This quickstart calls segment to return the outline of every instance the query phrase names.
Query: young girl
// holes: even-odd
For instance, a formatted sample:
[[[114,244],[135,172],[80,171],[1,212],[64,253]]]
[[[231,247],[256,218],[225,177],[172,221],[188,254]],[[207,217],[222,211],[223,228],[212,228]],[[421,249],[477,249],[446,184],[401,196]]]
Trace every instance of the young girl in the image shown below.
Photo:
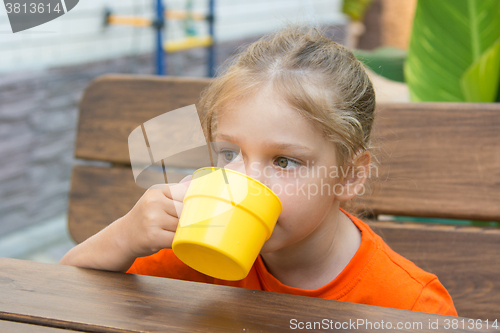
[[[227,162],[242,163],[247,174],[268,186],[280,197],[283,209],[272,235],[266,243],[248,276],[241,281],[225,281],[212,278],[191,269],[176,258],[170,247],[179,221],[175,206],[182,202],[184,192],[173,196],[169,189],[149,189],[130,212],[67,253],[62,264],[211,283],[419,311],[440,314],[457,315],[452,300],[435,275],[425,272],[394,252],[363,222],[339,207],[363,191],[370,165],[369,139],[374,116],[375,99],[373,87],[362,66],[349,50],[323,36],[318,30],[305,28],[289,28],[254,43],[220,76],[204,91],[199,106],[203,119],[202,123],[210,141],[225,141],[238,146],[241,152],[227,151],[222,153]]]

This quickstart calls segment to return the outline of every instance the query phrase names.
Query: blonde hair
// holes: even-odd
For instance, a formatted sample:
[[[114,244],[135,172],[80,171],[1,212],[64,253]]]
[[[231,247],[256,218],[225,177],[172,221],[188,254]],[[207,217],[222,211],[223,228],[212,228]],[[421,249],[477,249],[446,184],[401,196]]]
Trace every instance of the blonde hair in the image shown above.
[[[327,139],[335,143],[339,166],[347,166],[357,153],[370,149],[370,134],[374,118],[375,96],[373,86],[362,64],[358,61],[350,50],[326,37],[317,28],[297,27],[289,27],[276,33],[264,37],[252,44],[234,60],[226,70],[212,82],[202,94],[199,106],[203,126],[209,141],[213,141],[212,135],[216,132],[216,115],[228,104],[249,96],[270,83],[276,94],[290,106],[312,121],[322,132]]]

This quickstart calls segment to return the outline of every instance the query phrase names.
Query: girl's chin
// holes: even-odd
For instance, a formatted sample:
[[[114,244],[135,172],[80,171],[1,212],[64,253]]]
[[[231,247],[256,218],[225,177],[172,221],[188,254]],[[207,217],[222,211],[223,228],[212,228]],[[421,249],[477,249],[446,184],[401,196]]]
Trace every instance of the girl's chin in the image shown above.
[[[287,242],[286,233],[284,229],[280,227],[280,219],[278,219],[278,220],[273,231],[273,232],[270,237],[264,244],[260,252],[260,254],[272,253],[286,246],[285,243]]]
[[[267,245],[269,240],[265,242],[260,252],[260,254],[266,254],[272,252],[271,250],[271,246]]]
[[[276,230],[271,236],[264,244],[260,252],[260,254],[265,254],[274,252],[282,248],[283,246],[282,242],[280,245],[279,237],[276,234]]]
[[[264,254],[271,253],[277,250],[276,245],[272,239],[272,235],[271,238],[266,241],[263,246],[260,252],[260,254]]]

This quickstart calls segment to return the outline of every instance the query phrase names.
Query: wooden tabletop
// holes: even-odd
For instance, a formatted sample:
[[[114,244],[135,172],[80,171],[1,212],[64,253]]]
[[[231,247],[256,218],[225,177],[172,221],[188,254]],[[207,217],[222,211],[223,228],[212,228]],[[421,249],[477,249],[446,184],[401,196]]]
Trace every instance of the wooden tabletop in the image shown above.
[[[393,330],[400,332],[500,332],[483,321],[480,329],[477,322],[466,319],[313,298],[167,279],[101,271],[64,266],[45,264],[12,259],[0,258],[0,331],[33,332],[31,324],[43,326],[49,332],[72,330],[87,332],[281,332],[316,324],[316,330],[345,331],[372,331],[383,331],[390,324]],[[429,329],[429,323],[440,325]]]
[[[19,322],[0,320],[0,332],[11,333],[55,333],[82,332],[80,331],[68,330],[64,329],[51,327],[47,326],[42,326],[34,324],[28,324]]]

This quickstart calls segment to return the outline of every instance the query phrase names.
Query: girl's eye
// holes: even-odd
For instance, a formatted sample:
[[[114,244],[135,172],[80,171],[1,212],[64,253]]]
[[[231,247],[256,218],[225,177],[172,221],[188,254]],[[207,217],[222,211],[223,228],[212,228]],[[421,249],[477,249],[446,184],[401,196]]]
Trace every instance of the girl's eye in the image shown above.
[[[234,159],[234,152],[226,151],[224,154],[226,160],[231,161]]]
[[[275,160],[275,164],[279,167],[285,169],[290,169],[301,165],[297,162],[291,159],[284,157],[279,157]]]
[[[235,151],[229,150],[222,150],[220,153],[226,162],[230,162],[234,160],[238,155]]]

